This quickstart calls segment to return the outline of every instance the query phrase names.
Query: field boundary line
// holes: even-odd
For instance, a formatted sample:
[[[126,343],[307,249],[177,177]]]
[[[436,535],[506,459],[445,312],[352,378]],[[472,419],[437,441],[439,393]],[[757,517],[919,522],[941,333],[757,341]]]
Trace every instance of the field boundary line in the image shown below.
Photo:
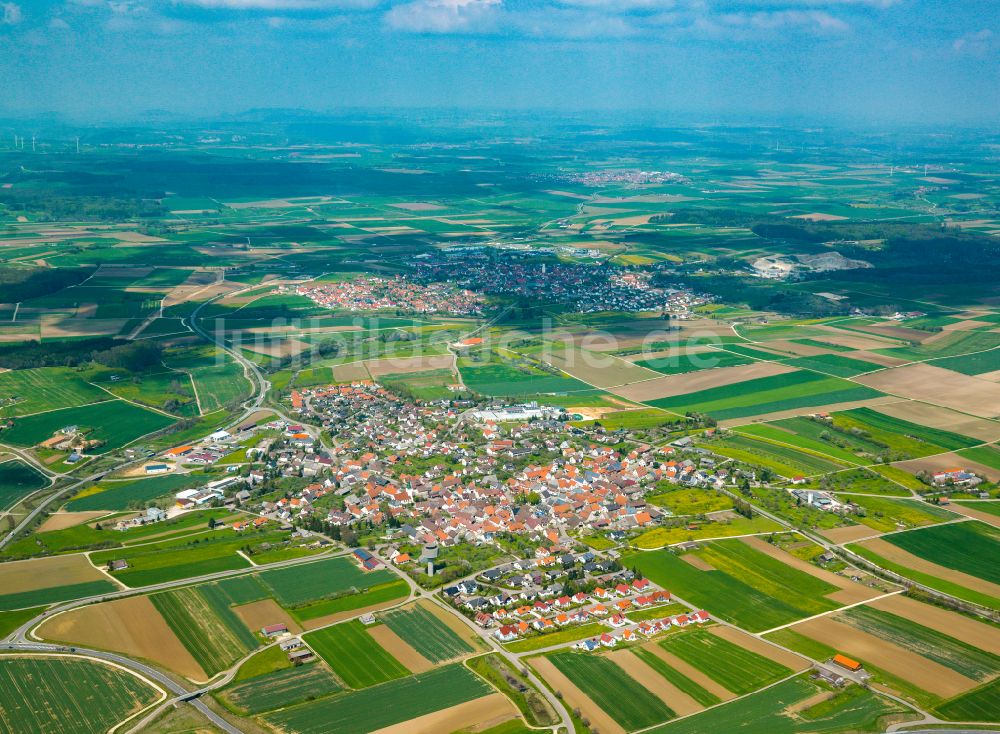
[[[792,627],[796,625],[834,614],[860,606],[863,606],[879,600],[904,593],[906,589],[900,589],[895,591],[886,593],[866,600],[847,605],[783,625],[753,634],[759,638],[768,634]]]

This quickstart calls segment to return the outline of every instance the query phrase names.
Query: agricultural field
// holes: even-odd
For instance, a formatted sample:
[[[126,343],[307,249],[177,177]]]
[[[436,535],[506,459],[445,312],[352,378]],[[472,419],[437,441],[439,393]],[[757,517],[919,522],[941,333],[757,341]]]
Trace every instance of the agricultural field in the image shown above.
[[[952,637],[944,630],[933,629],[893,613],[866,606],[860,606],[838,613],[835,618],[861,631],[866,632],[942,665],[979,682],[984,682],[1000,675],[1000,656]]]
[[[797,417],[765,423],[745,425],[733,430],[739,433],[823,455],[842,462],[857,464],[872,463],[864,456],[880,452],[880,446],[871,442],[865,442],[851,434],[840,434],[830,430],[826,422],[805,417]]]
[[[150,600],[166,621],[170,628],[206,673],[212,675],[225,669],[258,646],[259,642],[253,632],[248,629],[230,607],[228,598],[213,585],[203,585],[150,595]]]
[[[306,644],[315,651],[347,686],[354,689],[365,688],[409,675],[410,671],[381,646],[369,632],[367,627],[359,621],[354,620],[312,632],[303,637]]]
[[[72,734],[85,731],[106,731],[163,697],[163,692],[150,686],[136,676],[119,668],[77,657],[63,656],[27,656],[5,655],[0,658],[0,730],[6,734],[21,734],[27,732],[45,732],[49,734]]]
[[[915,458],[944,451],[961,449],[977,445],[980,441],[948,431],[920,425],[867,408],[862,408],[832,414],[832,426],[836,429],[853,433],[865,440],[870,441],[882,446],[895,458]]]
[[[934,712],[942,719],[952,721],[997,721],[1000,717],[1000,679],[995,679],[989,683],[935,706]]]
[[[657,487],[657,492],[646,497],[647,502],[666,509],[676,515],[697,515],[729,509],[733,506],[732,500],[724,493],[697,489],[678,488],[666,482],[662,487]]]
[[[387,612],[379,616],[385,624],[424,657],[434,663],[439,663],[474,652],[473,647],[464,640],[430,610],[420,605]]]
[[[884,730],[883,723],[889,717],[909,713],[908,709],[875,693],[856,686],[851,686],[839,692],[830,690],[801,676],[778,684],[744,698],[679,721],[651,730],[654,734],[702,734],[706,732],[735,732],[739,734],[832,734],[846,732],[875,734]]]
[[[745,463],[763,467],[787,478],[824,474],[843,469],[844,465],[811,451],[777,443],[768,438],[757,438],[740,434],[731,435],[726,434],[703,445],[715,453],[732,458]]]
[[[467,358],[459,359],[458,366],[464,384],[471,390],[479,394],[492,397],[510,397],[527,396],[551,393],[588,393],[594,390],[592,386],[573,378],[560,374],[551,374],[531,365],[517,365],[494,357],[492,361],[485,363],[475,362]]]
[[[957,519],[955,513],[928,503],[911,499],[898,499],[857,495],[847,495],[843,497],[863,508],[864,514],[855,516],[856,520],[880,532],[889,532],[901,529],[932,525]]]
[[[221,571],[247,568],[252,564],[237,552],[249,545],[271,541],[281,541],[287,539],[288,533],[277,531],[257,531],[253,533],[237,534],[225,527],[211,531],[206,529],[204,534],[185,535],[121,549],[92,553],[91,560],[96,564],[105,564],[113,560],[124,560],[129,564],[126,569],[114,572],[114,577],[132,588],[200,576]]]
[[[835,377],[848,378],[864,373],[876,371],[885,368],[879,364],[849,357],[839,354],[821,354],[819,355],[783,360],[783,363],[800,369],[804,369]]]
[[[623,728],[627,731],[649,727],[673,718],[676,714],[660,700],[606,656],[571,652],[557,652],[545,657],[586,696]]]
[[[405,580],[398,579],[377,584],[357,593],[343,592],[339,595],[289,608],[290,615],[305,627],[311,628],[323,623],[333,622],[358,610],[375,610],[408,597],[411,589]]]
[[[56,432],[65,427],[76,426],[87,435],[88,440],[100,441],[99,445],[86,449],[90,453],[104,453],[126,445],[145,435],[172,425],[176,419],[120,400],[113,399],[84,406],[54,410],[16,419],[13,426],[2,431],[3,440],[12,445],[23,447],[32,447],[52,437]]]
[[[697,629],[686,633],[671,636],[659,643],[663,649],[702,672],[735,695],[744,695],[791,675],[793,671],[782,665],[703,629]]]
[[[76,371],[68,368],[45,367],[33,369],[15,370],[0,373],[0,416],[13,417],[78,406],[106,400],[110,397],[106,392],[84,380]]]
[[[799,371],[753,379],[747,381],[678,396],[647,401],[650,405],[683,415],[689,412],[705,413],[719,420],[742,418],[782,411],[864,400],[879,397],[881,393],[868,387],[857,385],[837,377],[826,377],[813,372]]]
[[[348,592],[355,593],[399,579],[395,574],[387,570],[368,572],[362,571],[357,564],[346,558],[333,558],[297,566],[292,569],[278,569],[261,572],[258,576],[261,582],[272,591],[277,601],[283,606],[294,608]]]
[[[0,510],[4,510],[12,506],[25,496],[39,489],[49,486],[49,480],[33,467],[18,459],[0,461]]]
[[[351,693],[322,698],[287,708],[264,716],[265,721],[291,734],[325,734],[333,730],[341,734],[363,734],[490,695],[494,691],[484,681],[461,665],[453,664],[418,675],[406,677]],[[386,705],[386,701],[392,701],[392,706]]]
[[[679,353],[670,356],[634,361],[636,365],[665,374],[682,374],[699,370],[738,366],[752,363],[754,360],[748,357],[721,350],[712,350],[703,352],[689,353]]]
[[[732,513],[725,513],[725,517],[719,514],[714,515],[707,522],[685,523],[671,527],[655,527],[635,537],[631,542],[636,547],[647,550],[662,548],[672,545],[704,539],[712,539],[730,537],[748,534],[780,531],[783,527],[771,519],[758,514],[751,519]]]
[[[995,562],[1000,556],[1000,531],[983,523],[973,521],[943,525],[911,532],[890,535],[883,538],[886,542],[908,553],[962,573],[996,584],[1000,584],[1000,566]]]
[[[669,551],[647,552],[628,555],[623,562],[629,566],[634,565],[646,576],[689,602],[710,610],[712,614],[752,632],[758,632],[837,608],[838,604],[825,597],[838,592],[837,587],[787,565],[736,540],[724,540],[707,543],[700,549],[681,556]]]
[[[246,679],[227,688],[222,696],[229,705],[239,712],[253,715],[298,704],[308,699],[320,698],[343,690],[342,686],[326,667],[319,663],[307,665],[296,666],[266,673]]]
[[[127,480],[106,481],[84,488],[65,505],[66,511],[81,512],[101,510],[115,511],[143,507],[151,501],[170,493],[211,481],[215,477],[199,472],[192,473]]]

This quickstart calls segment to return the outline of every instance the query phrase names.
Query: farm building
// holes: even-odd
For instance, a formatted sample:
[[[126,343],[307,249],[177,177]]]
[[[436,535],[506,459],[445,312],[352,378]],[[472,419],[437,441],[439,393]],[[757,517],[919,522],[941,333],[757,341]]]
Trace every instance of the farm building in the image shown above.
[[[288,632],[287,625],[284,623],[276,623],[278,624],[267,625],[261,629],[261,634],[267,637],[279,636]]]

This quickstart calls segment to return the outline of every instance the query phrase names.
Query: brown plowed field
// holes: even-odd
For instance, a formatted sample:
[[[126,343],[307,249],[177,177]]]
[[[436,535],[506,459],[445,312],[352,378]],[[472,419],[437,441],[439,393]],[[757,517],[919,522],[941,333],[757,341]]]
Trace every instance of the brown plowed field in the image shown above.
[[[788,668],[792,671],[797,672],[811,667],[811,662],[800,656],[777,647],[757,637],[750,635],[732,627],[721,625],[714,625],[708,629],[714,635],[773,661]]]
[[[68,555],[4,563],[0,565],[0,588],[3,594],[11,594],[58,586],[82,583],[99,580],[107,580],[106,576],[92,566],[85,556],[81,554]]]
[[[872,602],[869,606],[909,619],[914,622],[933,629],[994,654],[1000,655],[1000,631],[997,627],[979,622],[973,619],[930,604],[923,603],[902,595],[895,595]]]
[[[372,734],[439,734],[456,731],[478,731],[491,728],[505,721],[515,718],[517,713],[506,697],[498,692],[490,695],[374,731]]]
[[[676,396],[764,377],[796,371],[792,367],[772,362],[757,362],[749,365],[712,369],[660,378],[614,389],[614,393],[631,400],[644,401]]]
[[[729,691],[718,683],[700,671],[674,655],[668,652],[655,642],[644,643],[643,648],[651,652],[684,676],[724,701],[735,699],[735,694]]]
[[[530,660],[531,664],[536,670],[555,691],[560,693],[569,708],[579,708],[582,715],[590,720],[592,727],[605,734],[625,734],[625,730],[580,690],[543,655]]]
[[[995,597],[1000,598],[1000,585],[951,569],[944,567],[911,554],[881,539],[876,539],[869,541],[864,541],[862,545],[886,559],[907,568],[946,580],[976,591]]]
[[[421,673],[433,668],[434,664],[423,656],[407,643],[386,625],[382,624],[367,628],[367,633],[405,667],[413,673]]]
[[[208,677],[191,655],[174,634],[147,596],[136,596],[124,599],[81,607],[55,616],[41,624],[37,630],[38,636],[44,639],[117,652],[132,657],[146,659],[176,672],[193,681],[205,681]]]
[[[926,364],[908,365],[854,378],[856,382],[893,394],[944,406],[985,418],[991,418],[1000,414],[1000,384],[990,382]]]
[[[276,601],[272,599],[263,600],[233,607],[233,611],[244,623],[250,631],[257,633],[262,628],[272,624],[285,623],[289,631],[296,634],[300,633],[302,629]]]
[[[908,401],[898,401],[879,406],[876,410],[884,414],[930,427],[953,432],[985,441],[993,441],[1000,440],[1000,424],[930,404]]]
[[[851,657],[878,667],[931,693],[947,698],[953,697],[978,686],[978,682],[944,666],[886,641],[879,637],[859,630],[828,617],[823,617],[794,625],[793,630],[832,647]]]
[[[608,657],[620,667],[629,675],[657,697],[680,717],[701,711],[704,707],[688,695],[677,688],[646,663],[628,649],[613,651]]]

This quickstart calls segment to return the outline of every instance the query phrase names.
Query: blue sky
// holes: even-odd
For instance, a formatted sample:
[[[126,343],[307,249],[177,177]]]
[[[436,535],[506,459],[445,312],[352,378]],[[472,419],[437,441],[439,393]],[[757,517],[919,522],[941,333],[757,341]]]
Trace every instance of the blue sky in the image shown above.
[[[458,107],[508,109],[600,110],[653,112],[668,125],[675,118],[778,120],[787,118],[902,123],[996,125],[1000,120],[1000,0],[0,0],[0,115],[52,111],[88,118],[126,117],[155,107],[187,115],[211,115],[261,107],[291,107],[330,112],[355,107]]]

